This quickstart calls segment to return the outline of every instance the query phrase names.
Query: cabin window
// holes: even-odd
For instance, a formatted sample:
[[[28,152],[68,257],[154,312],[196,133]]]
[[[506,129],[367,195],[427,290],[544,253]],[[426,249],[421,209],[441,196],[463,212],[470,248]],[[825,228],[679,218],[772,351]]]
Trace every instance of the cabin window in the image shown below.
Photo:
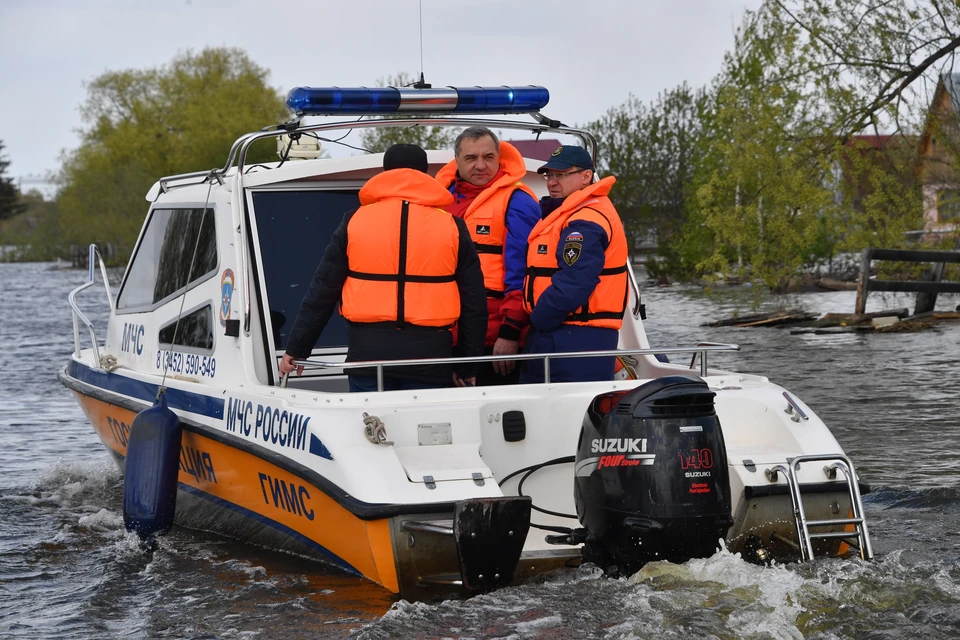
[[[954,189],[946,189],[937,192],[937,201],[938,221],[943,222],[960,220],[960,190]]]
[[[212,351],[214,345],[213,326],[213,310],[212,305],[208,304],[182,316],[179,321],[179,327],[176,320],[164,325],[159,332],[159,344],[163,347],[177,346],[194,348],[199,350]]]
[[[158,306],[188,287],[206,279],[216,272],[218,259],[214,215],[213,209],[187,208],[158,208],[153,210],[123,283],[117,302],[117,310],[137,309],[142,310]]]
[[[359,207],[358,191],[315,191],[254,192],[253,200],[262,264],[262,272],[265,281],[275,348],[282,351],[286,348],[287,340],[302,300],[307,291],[331,237],[346,213]],[[346,321],[335,311],[314,347],[338,347],[346,345]]]

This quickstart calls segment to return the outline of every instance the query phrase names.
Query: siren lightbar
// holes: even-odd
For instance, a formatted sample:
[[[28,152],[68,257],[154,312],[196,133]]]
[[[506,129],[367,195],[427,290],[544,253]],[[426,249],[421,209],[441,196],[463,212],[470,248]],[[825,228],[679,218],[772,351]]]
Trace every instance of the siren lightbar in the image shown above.
[[[463,114],[509,114],[537,112],[545,106],[550,98],[547,88],[536,86],[515,87],[503,86],[499,87],[451,87],[424,89],[385,87],[377,88],[360,87],[356,88],[324,87],[320,88],[296,87],[288,93],[286,106],[298,116],[311,115],[411,113],[436,112]]]

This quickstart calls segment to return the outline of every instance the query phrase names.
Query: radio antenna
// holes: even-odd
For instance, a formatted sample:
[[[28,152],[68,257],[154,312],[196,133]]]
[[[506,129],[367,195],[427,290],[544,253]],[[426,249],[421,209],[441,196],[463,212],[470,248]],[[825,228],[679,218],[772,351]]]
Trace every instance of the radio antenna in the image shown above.
[[[419,0],[418,4],[419,12],[419,36],[420,52],[421,82],[423,79],[424,72],[423,57],[423,40],[422,17],[422,0]]]
[[[419,8],[419,15],[420,57],[420,79],[414,83],[413,87],[417,89],[424,89],[431,88],[431,85],[426,83],[424,76],[423,53],[423,40],[422,17],[422,0],[419,0],[418,4]]]

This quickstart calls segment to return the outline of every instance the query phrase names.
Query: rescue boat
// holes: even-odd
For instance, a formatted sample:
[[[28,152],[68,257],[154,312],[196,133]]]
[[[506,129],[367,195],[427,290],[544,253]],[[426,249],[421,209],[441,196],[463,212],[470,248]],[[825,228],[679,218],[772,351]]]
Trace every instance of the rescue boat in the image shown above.
[[[597,157],[594,136],[541,115],[549,93],[542,87],[293,89],[287,101],[297,118],[238,138],[223,168],[160,178],[148,193],[149,210],[116,297],[104,286],[110,311],[103,342],[77,304],[77,296],[107,272],[95,246],[90,247],[89,280],[70,294],[76,350],[59,374],[131,484],[169,483],[146,508],[174,512],[177,524],[320,560],[373,581],[409,600],[478,592],[507,585],[543,572],[590,560],[623,575],[654,559],[676,561],[712,555],[721,545],[755,562],[808,560],[816,556],[873,555],[860,495],[867,490],[830,430],[802,400],[764,377],[708,367],[708,355],[740,348],[733,344],[650,345],[644,330],[645,309],[632,271],[618,351],[510,357],[546,360],[544,384],[348,393],[345,322],[337,315],[324,330],[301,376],[281,380],[277,369],[293,319],[329,238],[346,210],[358,206],[358,189],[381,168],[382,153],[336,158],[311,157],[310,145],[329,131],[369,127],[470,126],[572,136]],[[556,358],[600,354],[616,356],[623,367],[616,381],[551,383],[548,364]],[[135,426],[138,413],[154,405],[161,394],[178,427],[172,456],[130,451],[137,440],[168,437],[151,425]],[[266,138],[279,139],[280,161],[254,164],[247,160],[251,143]],[[527,159],[526,185],[543,195],[537,160]],[[451,150],[428,150],[432,174],[453,158]],[[372,363],[382,384],[383,369],[422,361]],[[344,118],[310,122],[319,115]]]

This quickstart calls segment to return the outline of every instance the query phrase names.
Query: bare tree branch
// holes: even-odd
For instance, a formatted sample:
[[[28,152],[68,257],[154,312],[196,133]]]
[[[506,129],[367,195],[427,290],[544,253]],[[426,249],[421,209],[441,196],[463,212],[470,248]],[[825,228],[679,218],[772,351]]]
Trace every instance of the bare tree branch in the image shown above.
[[[957,36],[946,45],[933,53],[904,76],[891,78],[879,91],[876,99],[871,102],[863,111],[852,130],[845,134],[845,138],[860,130],[877,112],[902,94],[905,89],[935,63],[939,60],[955,51],[960,45],[960,36]],[[889,89],[896,84],[895,89]]]

